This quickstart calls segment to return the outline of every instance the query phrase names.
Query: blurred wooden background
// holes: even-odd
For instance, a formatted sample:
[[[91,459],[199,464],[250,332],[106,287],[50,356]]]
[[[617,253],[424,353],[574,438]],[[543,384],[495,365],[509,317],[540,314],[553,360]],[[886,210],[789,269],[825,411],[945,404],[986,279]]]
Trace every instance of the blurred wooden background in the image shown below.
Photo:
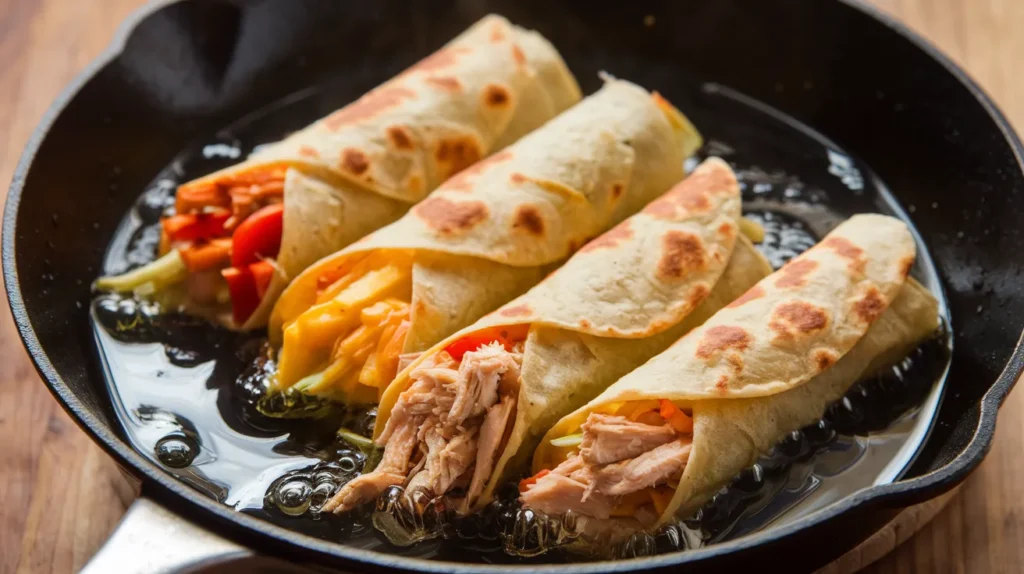
[[[135,488],[58,406],[36,375],[21,345],[5,304],[0,311],[0,573],[76,572],[108,535],[136,494]],[[120,22],[144,0],[0,0],[0,187],[5,191],[26,140],[50,103],[68,81],[105,47]],[[864,571],[876,574],[930,572],[1020,572],[1024,566],[1024,456],[1024,392],[1018,390],[1006,401],[991,454],[946,508],[914,537]],[[877,7],[899,18],[932,41],[966,69],[998,103],[1016,126],[1024,126],[1024,78],[1018,78],[1019,58],[1024,52],[1024,0],[871,0]]]

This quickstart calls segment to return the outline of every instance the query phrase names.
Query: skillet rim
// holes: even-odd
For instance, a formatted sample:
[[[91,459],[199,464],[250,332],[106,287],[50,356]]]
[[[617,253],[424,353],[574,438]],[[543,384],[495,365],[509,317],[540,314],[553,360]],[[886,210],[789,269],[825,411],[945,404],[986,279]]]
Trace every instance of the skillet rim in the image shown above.
[[[144,19],[181,0],[152,0],[129,16],[118,29],[109,45],[61,91],[44,115],[26,143],[14,173],[5,204],[2,235],[2,266],[8,301],[18,333],[36,369],[51,393],[82,429],[121,466],[143,481],[145,495],[152,495],[166,505],[171,500],[187,499],[192,508],[176,508],[195,521],[201,510],[214,523],[199,524],[220,534],[237,539],[249,547],[255,537],[274,542],[276,550],[290,556],[309,558],[309,554],[354,566],[438,573],[533,571],[547,573],[565,570],[567,564],[529,565],[499,565],[469,564],[413,558],[345,546],[293,531],[236,511],[188,487],[139,454],[83,404],[56,371],[36,335],[22,296],[15,256],[15,227],[25,180],[41,144],[58,117],[91,79],[123,53],[127,41]],[[918,477],[883,485],[867,487],[828,506],[785,525],[703,548],[636,559],[572,564],[574,572],[631,572],[711,560],[729,554],[772,543],[832,520],[857,508],[869,505],[896,508],[913,499],[936,496],[956,485],[980,464],[992,443],[998,409],[1024,370],[1024,336],[1023,332],[1001,372],[981,400],[977,427],[967,446],[945,465]],[[861,0],[835,0],[883,24],[937,62],[969,92],[997,126],[1015,156],[1018,168],[1024,174],[1024,146],[1010,123],[988,95],[970,76],[935,46],[895,18]]]

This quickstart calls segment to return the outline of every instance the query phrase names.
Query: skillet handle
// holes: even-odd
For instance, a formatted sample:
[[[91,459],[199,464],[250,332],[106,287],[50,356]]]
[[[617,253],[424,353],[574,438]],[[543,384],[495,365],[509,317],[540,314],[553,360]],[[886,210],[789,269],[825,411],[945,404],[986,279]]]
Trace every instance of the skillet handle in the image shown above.
[[[146,497],[139,497],[129,508],[122,520],[103,546],[82,569],[82,574],[106,574],[112,572],[131,574],[153,573],[166,574],[203,571],[210,566],[256,557],[253,551],[201,528]]]

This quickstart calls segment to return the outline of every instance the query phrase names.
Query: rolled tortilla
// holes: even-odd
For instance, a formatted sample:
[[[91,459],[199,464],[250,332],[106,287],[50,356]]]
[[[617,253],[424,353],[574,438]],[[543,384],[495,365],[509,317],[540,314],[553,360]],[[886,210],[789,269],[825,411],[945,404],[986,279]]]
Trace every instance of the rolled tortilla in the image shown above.
[[[580,246],[664,192],[682,177],[682,160],[700,146],[700,137],[683,116],[662,98],[626,81],[610,80],[601,90],[512,146],[452,178],[400,220],[310,267],[287,288],[270,319],[270,340],[282,343],[276,389],[286,389],[298,383],[304,391],[346,402],[375,402],[396,372],[394,350],[382,343],[367,362],[385,365],[386,375],[359,375],[372,383],[353,383],[352,357],[369,343],[353,339],[358,309],[388,300],[390,329],[400,320],[404,341],[399,341],[402,353],[421,352],[528,289]],[[363,323],[369,330],[382,331],[379,323]],[[363,291],[380,292],[379,296],[364,295]]]
[[[541,434],[563,415],[580,406],[618,378],[649,359],[772,271],[767,262],[740,231],[740,187],[728,164],[713,157],[699,166],[694,173],[636,214],[582,248],[565,265],[527,293],[433,347],[400,374],[385,392],[378,410],[375,437],[385,449],[382,465],[372,474],[361,477],[338,493],[325,508],[343,511],[366,500],[389,484],[401,483],[406,477],[413,461],[395,462],[388,449],[401,448],[382,441],[395,436],[426,436],[421,425],[412,435],[388,426],[397,407],[406,416],[410,399],[398,400],[416,381],[417,373],[450,355],[454,346],[466,341],[486,342],[487,333],[513,333],[521,371],[517,380],[503,381],[503,395],[487,400],[487,391],[480,393],[478,411],[487,410],[486,417],[459,423],[461,432],[474,438],[475,463],[464,470],[463,481],[469,484],[462,511],[486,504],[507,469],[521,471]],[[462,363],[458,370],[470,381],[481,377]],[[438,474],[429,458],[421,473]],[[495,412],[502,413],[494,429],[488,430]],[[449,444],[459,443],[457,437],[447,437]]]
[[[396,219],[452,175],[513,142],[579,101],[581,95],[575,80],[553,46],[537,33],[514,26],[501,16],[489,15],[428,57],[352,103],[279,142],[266,146],[241,163],[182,185],[178,197],[191,193],[216,195],[253,184],[272,186],[283,177],[284,212],[279,253],[273,261],[274,272],[256,307],[241,325],[225,319],[227,325],[248,330],[265,325],[274,304],[288,282],[311,264]],[[203,305],[192,300],[194,311],[215,315],[224,307]],[[233,194],[230,207],[241,221],[253,210],[241,210]],[[276,200],[256,192],[255,206]]]
[[[560,447],[550,441],[577,433],[592,414],[619,415],[638,405],[665,400],[693,416],[689,455],[677,486],[668,485],[673,495],[656,515],[655,527],[677,516],[686,517],[787,434],[820,419],[828,405],[839,398],[864,375],[897,361],[934,332],[938,325],[938,304],[929,292],[907,275],[914,260],[915,246],[905,223],[880,215],[858,215],[840,225],[820,243],[762,281],[662,353],[608,387],[603,393],[550,428],[534,453],[533,472],[552,469],[576,454],[576,446]],[[592,534],[625,533],[640,527],[642,523],[599,517],[584,530]]]

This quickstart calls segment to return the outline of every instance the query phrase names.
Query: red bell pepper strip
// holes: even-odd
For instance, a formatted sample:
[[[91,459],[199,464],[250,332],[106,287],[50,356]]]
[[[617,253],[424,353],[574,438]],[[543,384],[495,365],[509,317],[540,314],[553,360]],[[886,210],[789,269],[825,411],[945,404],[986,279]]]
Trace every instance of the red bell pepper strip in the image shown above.
[[[233,235],[232,266],[240,268],[260,261],[265,258],[276,257],[280,249],[283,227],[283,204],[273,204],[260,209],[248,217],[238,226]]]
[[[467,352],[474,351],[485,345],[494,342],[498,342],[507,350],[512,350],[512,344],[507,337],[507,330],[495,327],[470,334],[448,345],[445,349],[456,361],[461,361],[463,357]]]
[[[269,286],[275,270],[272,264],[266,261],[260,261],[243,267],[230,267],[220,271],[227,282],[232,303],[233,320],[238,324],[243,324],[258,307]]]
[[[240,326],[248,319],[258,306],[260,300],[252,272],[247,268],[228,267],[220,272],[227,282],[232,302],[233,321]]]
[[[257,295],[261,301],[264,296],[271,281],[275,270],[274,266],[269,261],[259,261],[248,266],[249,270],[253,277]]]

